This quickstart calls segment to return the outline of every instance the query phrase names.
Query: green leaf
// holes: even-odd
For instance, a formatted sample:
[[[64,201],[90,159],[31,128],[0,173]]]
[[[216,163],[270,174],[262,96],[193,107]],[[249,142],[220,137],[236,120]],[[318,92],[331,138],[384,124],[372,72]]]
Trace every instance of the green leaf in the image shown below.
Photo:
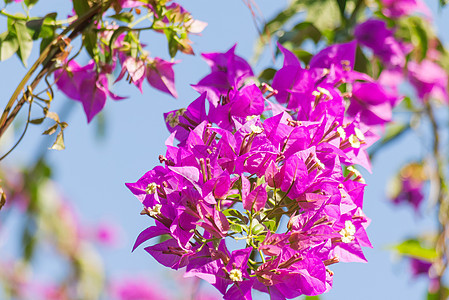
[[[244,216],[240,211],[230,208],[232,209],[227,209],[223,211],[223,213],[225,216],[238,218],[239,219],[241,220],[243,224],[247,224],[249,220],[246,216]]]
[[[325,29],[329,29],[333,30],[340,25],[340,18],[339,9],[336,1],[332,0],[316,0],[312,1],[308,0],[307,3],[308,12],[307,14],[306,21],[313,22],[314,25],[321,31]]]
[[[18,55],[25,67],[27,66],[27,60],[30,55],[32,50],[33,42],[32,38],[28,30],[27,29],[25,21],[19,20],[17,20],[14,24],[15,32],[17,37],[17,41],[19,46],[19,50],[17,52]]]
[[[19,46],[16,35],[7,31],[0,35],[0,61],[3,61],[9,58],[15,53],[19,50]]]
[[[407,240],[399,244],[392,247],[395,251],[396,250],[399,254],[412,257],[431,262],[432,261],[438,257],[438,255],[435,249],[431,248],[426,248],[422,246],[418,240],[416,240],[410,239],[412,240]]]
[[[107,51],[106,56],[107,54],[107,58],[106,61],[110,61],[111,58],[112,60],[111,53],[112,53],[114,48],[114,44],[118,37],[123,33],[131,30],[131,28],[126,26],[121,26],[114,30],[109,42],[109,47],[110,51]]]
[[[346,0],[337,0],[338,5],[340,12],[341,16],[344,16],[345,14],[346,4]]]
[[[283,44],[288,41],[296,48],[301,46],[303,42],[307,39],[311,39],[315,44],[319,42],[322,36],[320,31],[313,23],[309,22],[301,22],[296,25],[289,31],[284,34],[279,38],[279,43]]]
[[[300,60],[307,64],[309,64],[310,61],[313,56],[312,54],[302,49],[296,49],[292,51]]]
[[[58,127],[58,124],[56,123],[50,127],[45,131],[41,134],[46,135],[51,135],[55,133]]]
[[[76,0],[72,2],[74,3],[73,4],[74,8],[75,11],[78,16],[81,16],[90,9],[90,7],[88,3],[88,0]]]
[[[305,300],[318,300],[321,298],[318,296],[307,296],[306,295]]]
[[[166,241],[170,239],[172,239],[172,237],[168,234],[162,234],[161,236],[160,234],[158,241],[159,239],[159,243]]]
[[[426,29],[425,24],[423,24],[423,20],[420,18],[412,18],[412,27],[413,31],[412,40],[414,37],[417,41],[417,46],[420,47],[421,52],[420,59],[421,60],[425,58],[426,58],[428,49],[428,35]]]
[[[279,30],[293,17],[300,11],[305,8],[303,1],[295,0],[297,1],[292,1],[288,7],[280,13],[266,23],[261,38],[266,38],[273,35],[273,33]]]
[[[124,12],[110,16],[112,18],[122,22],[129,23],[130,23],[134,21],[134,15],[130,12]]]
[[[275,73],[278,72],[274,69],[272,68],[268,68],[264,70],[258,76],[260,80],[269,82],[270,81],[274,78]]]
[[[25,5],[29,8],[33,7],[38,1],[39,0],[24,0]]]
[[[42,18],[38,18],[27,21],[26,24],[27,27],[33,40],[36,40],[40,38],[44,38],[53,37],[55,34],[55,30],[56,26],[54,26],[54,23],[56,19],[57,13],[51,13],[49,14],[48,14]]]
[[[176,33],[175,34],[172,30],[171,34],[167,34],[168,46],[169,53],[172,58],[175,57],[177,52],[179,48],[179,42],[178,44]]]
[[[258,224],[252,227],[252,233],[256,235],[257,235],[265,230],[265,228],[262,224]]]
[[[262,223],[272,232],[276,232],[277,228],[277,224],[275,220],[269,220]]]
[[[383,141],[384,143],[388,141],[393,139],[399,135],[406,129],[409,127],[408,125],[399,123],[393,123],[388,126],[387,127],[385,135],[384,133]]]
[[[45,50],[48,45],[54,40],[55,36],[54,37],[44,38],[41,40],[40,47],[40,53]]]
[[[441,295],[437,292],[434,293],[428,292],[427,296],[427,300],[433,300],[448,299],[449,297],[449,289],[448,287],[443,285],[444,286],[440,286],[439,290],[441,291]]]
[[[371,74],[371,64],[367,58],[366,57],[362,50],[359,46],[357,46],[356,53],[355,57],[354,70],[364,73],[369,74]]]
[[[84,32],[83,37],[83,43],[87,52],[88,52],[92,59],[93,58],[97,63],[98,61],[98,53],[97,36],[96,32],[92,30],[88,30]]]
[[[45,117],[41,117],[43,118],[39,118],[31,120],[30,121],[31,124],[37,124],[35,125],[39,124],[42,124],[45,119]]]
[[[42,27],[44,23],[45,18],[39,18],[37,19],[33,19],[29,21],[26,22],[26,26],[29,31],[31,35],[33,40],[37,40],[39,37]]]
[[[230,229],[235,232],[240,233],[244,232],[243,231],[242,225],[236,224],[231,223],[230,225]]]
[[[50,149],[57,150],[64,150],[65,148],[63,135],[63,131],[61,130],[58,134],[55,142],[50,148]]]

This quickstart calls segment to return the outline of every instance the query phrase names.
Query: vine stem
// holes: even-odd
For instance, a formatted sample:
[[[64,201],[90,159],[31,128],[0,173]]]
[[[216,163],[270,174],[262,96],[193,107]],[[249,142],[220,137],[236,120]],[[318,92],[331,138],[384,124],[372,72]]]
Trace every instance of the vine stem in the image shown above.
[[[442,279],[448,265],[448,254],[447,256],[448,249],[446,243],[446,238],[449,234],[449,217],[447,209],[448,209],[449,201],[447,190],[447,186],[445,185],[444,164],[440,151],[440,138],[438,130],[438,124],[431,105],[428,100],[426,103],[426,112],[430,120],[434,139],[432,152],[435,162],[435,167],[431,178],[436,186],[437,194],[436,202],[438,206],[438,233],[435,247],[438,257],[435,266],[439,287],[437,294],[438,299],[446,299],[444,288],[442,284]]]

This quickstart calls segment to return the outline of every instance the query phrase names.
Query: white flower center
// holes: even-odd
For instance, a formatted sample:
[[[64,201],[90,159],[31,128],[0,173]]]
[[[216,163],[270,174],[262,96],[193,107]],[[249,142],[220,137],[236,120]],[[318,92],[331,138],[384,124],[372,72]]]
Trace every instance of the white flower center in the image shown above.
[[[356,136],[360,141],[364,141],[365,139],[365,137],[363,133],[359,128],[355,127],[354,130]]]
[[[348,140],[350,144],[352,147],[357,149],[360,148],[361,144],[360,140],[359,139],[356,135],[352,134],[351,134]]]
[[[157,184],[153,182],[149,184],[148,184],[147,188],[145,190],[146,194],[155,194],[157,189]]]
[[[345,222],[345,228],[344,228],[339,232],[342,237],[341,238],[342,242],[344,243],[348,243],[352,242],[355,238],[354,236],[356,231],[356,229],[352,222],[348,220],[346,221]]]
[[[330,92],[326,89],[321,87],[317,87],[317,89],[319,92],[327,97],[327,99],[332,100],[333,98]]]
[[[160,214],[161,212],[162,205],[160,204],[156,204],[153,208],[149,209],[148,210],[149,215],[152,217],[154,217]]]
[[[359,182],[364,184],[366,183],[362,175],[357,169],[352,166],[350,166],[346,169],[349,171],[353,173],[356,177],[357,178],[353,179]]]
[[[263,129],[260,127],[256,125],[252,124],[251,126],[250,124],[250,128],[252,132],[252,133],[259,134],[263,132]]]
[[[337,128],[337,132],[343,141],[344,140],[346,139],[346,134],[343,127],[342,128],[341,126]]]
[[[231,280],[235,282],[239,282],[243,281],[242,272],[238,269],[233,269],[229,272],[229,276]]]
[[[318,169],[322,170],[325,169],[325,165],[320,161],[318,157],[313,158],[315,159],[315,162],[318,168]]]

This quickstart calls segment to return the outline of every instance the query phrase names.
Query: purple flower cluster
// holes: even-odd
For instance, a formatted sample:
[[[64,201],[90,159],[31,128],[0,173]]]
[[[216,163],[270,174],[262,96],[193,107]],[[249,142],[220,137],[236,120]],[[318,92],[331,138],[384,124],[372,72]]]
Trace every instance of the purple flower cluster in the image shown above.
[[[355,28],[354,35],[358,42],[362,45],[372,49],[373,53],[381,59],[388,68],[404,68],[406,61],[405,56],[412,50],[410,46],[399,41],[395,38],[393,30],[388,29],[385,20],[370,19],[360,24]]]
[[[439,55],[435,53],[433,59],[427,58],[419,62],[412,60],[407,61],[407,56],[413,48],[412,45],[399,40],[394,35],[394,29],[387,28],[387,24],[384,20],[370,19],[356,26],[354,35],[358,43],[363,46],[372,50],[373,54],[379,58],[384,64],[386,68],[380,75],[380,81],[384,84],[380,85],[384,89],[389,87],[394,91],[385,97],[393,97],[391,104],[394,105],[398,95],[397,90],[400,83],[407,79],[415,89],[419,98],[423,101],[427,101],[431,98],[435,98],[447,103],[449,99],[447,88],[448,84],[448,76],[445,70],[434,61],[438,61]],[[382,81],[382,77],[389,78]],[[430,49],[429,53],[435,49]],[[399,2],[408,2],[406,1],[396,1]]]
[[[382,8],[382,13],[386,16],[394,19],[409,15],[415,12],[418,12],[425,15],[426,17],[431,18],[431,13],[429,9],[426,5],[424,1],[418,0],[381,0]]]
[[[257,83],[248,62],[234,54],[235,46],[225,53],[203,54],[212,71],[194,87],[201,95],[186,108],[166,113],[165,119],[171,134],[166,142],[167,152],[159,157],[162,166],[155,167],[136,182],[125,184],[144,206],[142,213],[154,219],[155,223],[138,236],[134,248],[155,237],[161,239],[144,249],[160,263],[173,269],[186,268],[185,277],[195,276],[209,282],[223,294],[225,299],[251,299],[251,291],[255,289],[269,294],[272,299],[288,299],[303,295],[318,295],[327,291],[332,287],[333,272],[327,267],[338,262],[366,262],[361,247],[372,247],[365,230],[370,221],[362,211],[365,181],[354,165],[358,164],[370,170],[370,163],[366,150],[378,137],[372,132],[388,121],[393,101],[379,87],[376,81],[353,70],[356,42],[332,45],[315,55],[307,68],[303,67],[293,53],[279,45],[285,58],[282,68],[276,72],[271,85]],[[175,138],[180,142],[174,146]]]
[[[425,185],[428,180],[428,175],[425,168],[422,163],[413,162],[415,163],[410,163],[404,166],[399,173],[398,182],[398,186],[395,187],[396,191],[392,194],[392,199],[395,204],[405,203],[409,204],[414,208],[415,212],[419,211],[421,204],[424,199],[424,195],[423,190]]]

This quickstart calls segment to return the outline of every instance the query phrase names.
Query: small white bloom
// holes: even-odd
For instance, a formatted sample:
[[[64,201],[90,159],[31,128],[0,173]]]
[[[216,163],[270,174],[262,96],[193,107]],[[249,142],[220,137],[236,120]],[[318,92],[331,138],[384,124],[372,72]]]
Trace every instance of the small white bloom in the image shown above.
[[[251,126],[250,124],[250,128],[252,132],[252,133],[259,134],[263,132],[263,129],[260,127],[256,125],[252,124]]]
[[[365,139],[365,137],[363,133],[359,128],[355,127],[354,130],[356,136],[360,141],[364,141]]]
[[[346,139],[346,134],[343,127],[342,128],[341,126],[337,128],[337,132],[343,141],[344,140]]]
[[[349,171],[353,173],[356,177],[356,181],[357,181],[361,183],[365,184],[366,182],[363,177],[361,173],[356,169],[352,166],[350,166],[346,169]]]
[[[229,272],[229,276],[231,280],[235,282],[239,282],[243,281],[243,276],[242,272],[238,269],[233,269]]]
[[[333,98],[330,92],[326,89],[321,87],[317,87],[317,90],[322,94],[327,96],[327,99],[331,99],[329,100],[333,99]]]
[[[351,134],[348,140],[350,144],[352,147],[357,149],[360,148],[361,144],[360,140],[359,139],[356,135],[352,134]]]
[[[315,162],[320,170],[321,170],[325,169],[325,165],[318,159],[318,157],[313,158],[315,159]]]
[[[354,236],[356,232],[356,228],[355,227],[351,221],[347,220],[346,222],[345,220],[345,228],[344,228],[339,232],[342,237],[341,238],[342,242],[344,243],[348,243],[352,242],[355,238]]]
[[[247,116],[246,119],[246,121],[249,121],[259,116],[257,115],[250,115],[252,116]]]
[[[160,214],[161,212],[162,205],[160,204],[156,204],[153,208],[149,209],[148,210],[149,215],[152,217],[154,217]]]
[[[157,190],[157,184],[153,182],[149,184],[148,184],[147,188],[145,190],[146,194],[155,194]]]

